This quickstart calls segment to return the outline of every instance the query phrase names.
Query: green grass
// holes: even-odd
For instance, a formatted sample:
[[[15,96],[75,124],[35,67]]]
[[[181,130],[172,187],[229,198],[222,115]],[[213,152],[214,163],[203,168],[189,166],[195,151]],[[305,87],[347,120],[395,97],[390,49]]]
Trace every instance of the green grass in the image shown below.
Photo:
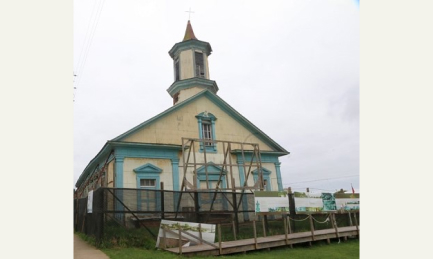
[[[306,258],[311,259],[358,259],[360,251],[359,248],[359,240],[357,239],[339,243],[334,241],[329,245],[324,242],[315,242],[311,247],[302,245],[297,245],[292,249],[288,248],[276,248],[269,251],[265,250],[250,252],[243,254],[236,254],[216,257],[214,258],[236,259],[240,258],[247,259],[272,259],[279,258],[302,259]],[[112,259],[143,259],[147,258],[160,259],[164,259],[187,258],[164,251],[158,250],[149,250],[138,248],[112,248],[110,249],[102,249],[102,251],[108,255]],[[193,257],[196,258],[208,258],[206,257]]]

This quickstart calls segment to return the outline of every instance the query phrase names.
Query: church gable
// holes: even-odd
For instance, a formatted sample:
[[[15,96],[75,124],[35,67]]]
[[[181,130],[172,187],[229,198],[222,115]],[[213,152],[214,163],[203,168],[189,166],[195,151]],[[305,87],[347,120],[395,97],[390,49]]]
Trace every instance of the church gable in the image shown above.
[[[202,123],[208,119],[209,123],[213,123],[212,128],[213,139],[227,141],[251,143],[258,143],[262,151],[272,151],[287,152],[251,123],[227,104],[221,98],[206,90],[172,107],[162,113],[143,123],[114,139],[112,141],[120,141],[142,143],[167,144],[173,144],[180,145],[182,138],[205,138],[201,131]]]

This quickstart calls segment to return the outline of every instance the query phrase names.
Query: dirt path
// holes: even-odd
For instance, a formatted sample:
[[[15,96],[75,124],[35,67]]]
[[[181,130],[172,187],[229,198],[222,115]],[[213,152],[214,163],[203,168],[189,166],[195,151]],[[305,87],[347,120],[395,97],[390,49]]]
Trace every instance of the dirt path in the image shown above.
[[[74,234],[74,259],[109,259],[109,257],[101,251],[90,245],[84,241],[78,236]]]

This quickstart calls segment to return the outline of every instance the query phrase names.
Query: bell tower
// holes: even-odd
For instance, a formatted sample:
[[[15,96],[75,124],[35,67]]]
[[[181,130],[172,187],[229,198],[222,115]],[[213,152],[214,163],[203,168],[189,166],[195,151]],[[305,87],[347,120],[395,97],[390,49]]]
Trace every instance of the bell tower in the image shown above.
[[[173,99],[173,106],[191,97],[205,89],[209,90],[216,94],[218,90],[216,82],[209,79],[209,67],[208,58],[212,51],[210,43],[198,40],[194,34],[190,21],[188,21],[184,37],[182,41],[175,44],[169,52],[170,57],[173,59],[174,77],[174,82],[167,90],[170,95]]]

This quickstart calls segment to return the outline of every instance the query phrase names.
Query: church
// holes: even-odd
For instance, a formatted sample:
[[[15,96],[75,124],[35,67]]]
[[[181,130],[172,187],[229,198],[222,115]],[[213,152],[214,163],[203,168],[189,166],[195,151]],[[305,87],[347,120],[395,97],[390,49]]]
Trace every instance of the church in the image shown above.
[[[119,188],[127,188],[182,191],[186,189],[203,190],[228,190],[239,191],[243,188],[277,191],[283,190],[279,158],[290,153],[277,143],[217,95],[219,89],[216,82],[209,78],[209,57],[213,50],[208,42],[197,40],[189,20],[183,40],[175,44],[168,52],[173,61],[174,81],[167,91],[173,101],[173,106],[131,129],[108,141],[88,164],[76,183],[76,192],[77,198],[87,197],[88,192],[100,187]]]

